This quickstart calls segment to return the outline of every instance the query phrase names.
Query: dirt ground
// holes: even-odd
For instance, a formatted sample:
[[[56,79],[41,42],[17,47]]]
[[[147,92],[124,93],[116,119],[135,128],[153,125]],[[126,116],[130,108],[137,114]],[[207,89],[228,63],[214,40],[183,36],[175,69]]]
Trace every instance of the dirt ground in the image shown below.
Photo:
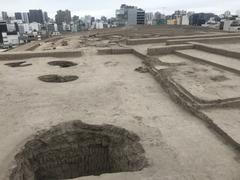
[[[140,172],[110,174],[97,177],[79,178],[83,179],[164,179],[184,179],[234,180],[238,180],[240,176],[238,154],[228,146],[200,120],[196,118],[171,101],[168,96],[155,80],[148,74],[144,74],[134,71],[135,68],[141,66],[141,60],[132,55],[106,56],[98,56],[91,53],[79,58],[70,59],[79,65],[64,69],[57,67],[50,66],[46,63],[56,58],[48,58],[30,59],[26,61],[33,64],[27,67],[12,68],[4,65],[4,62],[0,62],[1,75],[0,102],[2,105],[0,108],[1,115],[0,138],[0,162],[5,162],[0,164],[0,179],[8,179],[7,175],[13,163],[14,156],[19,149],[27,140],[30,137],[40,130],[47,129],[56,124],[73,120],[81,120],[86,123],[95,124],[107,123],[123,127],[139,135],[150,165]],[[79,76],[78,80],[71,82],[59,84],[42,82],[38,80],[38,76],[48,74],[71,75]]]
[[[193,63],[188,62],[188,66],[179,66],[173,76],[173,80],[179,83],[193,95],[198,98],[202,100],[209,101],[213,101],[222,100],[240,97],[240,78],[234,74],[230,72],[225,71],[215,67]]]
[[[4,65],[8,63],[21,62],[17,60],[9,61],[0,61],[0,160],[0,180],[9,180],[9,176],[16,164],[14,157],[32,137],[43,130],[47,130],[58,124],[75,120],[80,120],[85,123],[95,125],[108,124],[120,127],[132,132],[140,137],[140,142],[144,149],[148,165],[140,171],[108,174],[75,178],[81,180],[177,180],[240,180],[240,153],[234,147],[208,124],[185,109],[171,99],[164,86],[160,85],[149,72],[151,67],[146,68],[141,59],[132,54],[112,55],[97,55],[97,48],[121,48],[125,47],[132,48],[145,56],[149,47],[165,46],[165,43],[160,43],[126,46],[123,41],[127,38],[137,38],[179,35],[192,35],[219,32],[211,29],[182,26],[177,27],[173,26],[154,27],[148,26],[145,27],[130,27],[118,28],[102,31],[95,31],[65,35],[39,42],[34,42],[18,47],[9,52],[37,51],[77,49],[83,51],[83,56],[72,58],[57,58],[45,57],[20,60],[25,62],[16,66]],[[191,94],[201,99],[208,100],[230,99],[239,97],[239,75],[208,64],[199,63],[172,53],[172,54],[147,57],[156,63],[161,68],[171,68],[170,77],[181,85]],[[239,106],[235,105],[233,109],[222,107],[200,109],[209,117],[237,142],[240,142],[239,135]],[[52,66],[50,61],[72,61],[74,66],[66,67]],[[51,74],[50,79],[58,81],[57,83],[42,82],[40,77]],[[61,83],[66,77],[76,77],[72,81]],[[239,44],[237,43],[230,48],[238,48]],[[210,58],[215,57],[207,54],[206,57]],[[221,56],[221,60],[230,59]],[[140,72],[135,69],[145,70]]]
[[[118,47],[126,46],[122,44],[126,39],[133,38],[144,38],[163,37],[188,35],[205,34],[214,34],[220,32],[215,29],[187,26],[175,26],[163,25],[161,26],[131,26],[127,27],[115,28],[100,30],[96,30],[77,33],[68,33],[58,37],[53,37],[49,39],[45,40],[32,42],[18,47],[11,50],[9,52],[30,51],[39,51],[56,50],[60,50],[77,49],[87,47],[99,47],[97,48],[106,47]],[[146,49],[145,45],[141,46],[135,46],[141,49]],[[159,44],[155,44],[151,46],[155,46]],[[65,41],[67,43],[62,43]]]
[[[240,44],[238,43],[228,43],[224,44],[210,44],[213,46],[225,49],[236,51],[240,51]]]

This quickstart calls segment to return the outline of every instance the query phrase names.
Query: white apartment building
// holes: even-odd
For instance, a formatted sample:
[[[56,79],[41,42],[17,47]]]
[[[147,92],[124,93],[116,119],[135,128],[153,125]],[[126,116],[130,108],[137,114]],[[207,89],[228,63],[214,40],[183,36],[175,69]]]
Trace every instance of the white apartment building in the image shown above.
[[[20,42],[19,37],[19,33],[11,33],[3,32],[2,35],[3,39],[3,43],[5,46],[18,45]]]
[[[29,24],[25,23],[21,23],[23,24],[18,24],[19,28],[19,33],[21,34],[28,33],[32,32],[30,30],[30,28]]]
[[[235,32],[240,32],[240,20],[236,19],[237,20],[225,20],[224,23],[223,29],[224,31]]]
[[[29,24],[29,29],[31,32],[34,31],[40,31],[41,27],[41,24],[40,24],[36,22],[33,22]]]
[[[153,23],[154,16],[152,12],[148,13],[146,13],[145,16],[145,21],[147,25],[152,25]]]
[[[189,25],[189,16],[187,15],[183,15],[182,18],[182,25]]]

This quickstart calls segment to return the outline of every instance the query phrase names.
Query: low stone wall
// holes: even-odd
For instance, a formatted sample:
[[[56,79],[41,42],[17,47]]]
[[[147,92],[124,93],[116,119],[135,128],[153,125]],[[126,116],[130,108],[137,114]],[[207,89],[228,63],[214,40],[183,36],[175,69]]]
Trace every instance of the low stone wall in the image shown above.
[[[142,53],[134,49],[133,52],[134,55],[143,60],[144,60],[144,61],[149,59],[150,57],[149,56]]]
[[[149,38],[133,39],[128,39],[126,42],[127,45],[135,45],[144,44],[159,43],[165,43],[168,39],[169,41],[170,37],[162,37],[160,38]]]
[[[189,59],[196,62],[201,62],[212,65],[212,66],[219,67],[221,69],[223,69],[237,74],[240,75],[240,70],[236,68],[236,69],[232,67],[230,67],[223,65],[213,62],[206,60],[202,58],[196,57],[194,57],[190,55],[188,55],[179,51],[175,51],[175,54],[181,57]]]
[[[185,39],[169,40],[166,41],[166,44],[169,45],[185,44],[190,42],[194,42],[209,43],[225,43],[227,40],[229,43],[239,41],[240,39],[239,33],[238,36],[233,36],[221,37],[217,37],[203,38],[199,38]]]
[[[240,52],[228,50],[216,47],[208,46],[210,45],[200,43],[192,42],[190,43],[193,44],[195,48],[201,50],[211,53],[213,53],[221,55],[227,56],[227,57],[240,58]]]
[[[18,60],[30,58],[43,57],[56,57],[60,58],[69,57],[77,57],[82,56],[82,51],[76,50],[69,51],[69,50],[67,51],[53,51],[35,52],[19,52],[9,53],[11,52],[1,53],[0,56],[0,60]]]
[[[218,33],[216,34],[203,34],[187,36],[179,36],[165,37],[149,38],[130,39],[129,38],[126,42],[127,45],[136,45],[143,44],[160,43],[164,43],[168,40],[178,40],[182,39],[205,38],[220,37],[235,36],[239,36],[240,34],[238,33]]]
[[[113,49],[98,49],[98,54],[100,55],[115,54],[128,54],[133,53],[133,49],[129,48],[115,48]]]
[[[195,46],[191,44],[185,44],[183,45],[178,45],[164,46],[160,46],[152,48],[148,48],[147,53],[149,55],[156,55],[167,54],[174,53],[175,50],[180,50],[191,49]]]

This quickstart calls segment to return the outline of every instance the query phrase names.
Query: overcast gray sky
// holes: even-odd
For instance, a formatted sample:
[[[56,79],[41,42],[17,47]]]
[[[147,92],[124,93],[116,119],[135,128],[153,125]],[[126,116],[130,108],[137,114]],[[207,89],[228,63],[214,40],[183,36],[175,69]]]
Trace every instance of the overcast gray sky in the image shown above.
[[[90,15],[98,17],[104,15],[108,17],[115,16],[115,10],[120,7],[121,4],[125,3],[125,4],[137,6],[147,11],[153,12],[158,11],[163,12],[166,14],[171,14],[175,10],[179,9],[183,10],[199,12],[213,12],[217,14],[222,14],[224,11],[229,10],[233,13],[240,9],[240,0],[178,0],[0,0],[0,11],[7,11],[11,13],[18,11],[27,11],[30,9],[41,9],[48,12],[50,17],[54,17],[57,10],[62,9],[68,9],[72,11],[72,15],[80,15],[78,16]]]

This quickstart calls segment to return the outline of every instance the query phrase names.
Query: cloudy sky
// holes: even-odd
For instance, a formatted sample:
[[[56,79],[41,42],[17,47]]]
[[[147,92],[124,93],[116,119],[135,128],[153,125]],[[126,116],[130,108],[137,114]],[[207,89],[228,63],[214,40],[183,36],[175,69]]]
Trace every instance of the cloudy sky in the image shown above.
[[[110,17],[115,15],[115,11],[120,5],[124,3],[130,5],[138,6],[148,12],[148,11],[153,12],[158,11],[163,12],[166,14],[171,14],[173,11],[178,9],[199,12],[213,12],[217,14],[222,14],[224,11],[229,10],[235,14],[240,8],[240,0],[200,0],[196,1],[192,0],[0,0],[0,11],[6,11],[10,12],[10,15],[17,11],[23,12],[32,9],[41,9],[48,12],[50,17],[54,17],[57,10],[62,9],[68,9],[72,11],[72,15],[77,15],[81,16],[88,15],[99,17],[103,15]]]

